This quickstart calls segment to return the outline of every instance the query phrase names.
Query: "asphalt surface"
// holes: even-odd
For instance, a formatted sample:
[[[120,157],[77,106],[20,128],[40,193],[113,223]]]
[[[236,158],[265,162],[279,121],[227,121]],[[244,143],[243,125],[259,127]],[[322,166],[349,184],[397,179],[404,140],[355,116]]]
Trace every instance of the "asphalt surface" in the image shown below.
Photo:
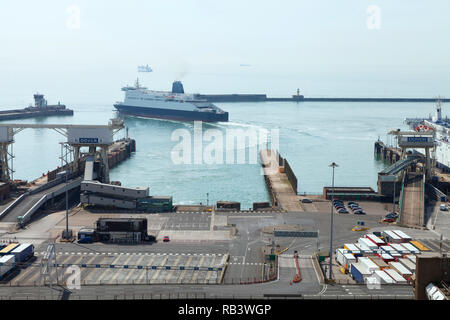
[[[193,298],[266,298],[284,296],[319,298],[342,298],[369,297],[412,298],[412,286],[384,286],[376,290],[363,285],[324,285],[319,283],[319,277],[313,265],[312,255],[318,249],[328,250],[330,243],[330,212],[247,213],[216,213],[216,217],[227,216],[227,224],[234,225],[237,231],[235,238],[227,241],[181,242],[174,241],[135,245],[93,243],[95,244],[57,243],[56,248],[59,263],[74,256],[80,257],[106,253],[135,254],[155,254],[171,255],[190,254],[194,255],[207,254],[224,255],[229,253],[229,258],[221,285],[213,284],[185,284],[175,285],[171,284],[133,285],[84,285],[78,290],[65,290],[61,287],[51,289],[32,286],[9,287],[8,284],[0,285],[0,299],[37,299],[39,290],[42,298],[50,299],[52,291],[55,299],[139,299],[188,297]],[[334,213],[333,249],[340,247],[345,243],[356,241],[362,233],[350,231],[358,220],[363,220],[369,228],[380,228],[377,216],[363,216],[351,214],[338,214]],[[169,213],[163,227],[176,230],[205,230],[206,226],[211,220],[211,214],[199,213]],[[277,279],[266,283],[242,284],[261,279],[262,275],[263,254],[261,248],[273,242],[281,249],[288,248],[279,258]],[[300,227],[307,231],[319,231],[319,238],[274,237],[261,232],[262,228],[276,225],[288,225]],[[300,256],[299,262],[303,280],[299,283],[291,283],[296,272],[293,255],[296,250]],[[36,246],[36,252],[46,251],[47,244]]]

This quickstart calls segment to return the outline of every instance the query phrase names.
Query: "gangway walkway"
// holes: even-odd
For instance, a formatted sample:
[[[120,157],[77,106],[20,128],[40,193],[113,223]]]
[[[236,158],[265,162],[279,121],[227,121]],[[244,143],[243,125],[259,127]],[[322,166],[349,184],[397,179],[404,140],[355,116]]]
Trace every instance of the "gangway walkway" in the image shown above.
[[[401,160],[400,160],[396,162],[391,166],[385,169],[380,172],[382,174],[390,175],[399,173],[401,171],[420,159],[424,157],[420,155],[413,155]]]
[[[18,222],[18,217],[21,216],[23,217],[22,223],[26,223],[38,209],[39,209],[49,200],[64,193],[66,189],[66,185],[65,178],[63,177],[55,183],[52,183],[52,187],[43,188],[30,192],[25,193],[17,199],[0,214],[0,222]],[[80,186],[83,177],[75,177],[67,181],[67,187],[69,191]]]
[[[424,224],[424,188],[425,182],[423,173],[407,173],[404,184],[402,188],[401,203],[400,220],[400,224],[404,226],[413,227],[422,227]]]

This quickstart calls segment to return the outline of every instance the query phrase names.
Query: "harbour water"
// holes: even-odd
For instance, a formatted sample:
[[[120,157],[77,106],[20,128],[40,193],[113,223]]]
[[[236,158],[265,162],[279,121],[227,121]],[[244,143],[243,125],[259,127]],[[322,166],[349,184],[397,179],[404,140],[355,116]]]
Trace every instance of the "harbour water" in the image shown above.
[[[265,102],[261,103],[218,103],[217,105],[230,113],[230,123],[203,124],[203,130],[213,128],[223,132],[230,128],[279,130],[279,149],[281,154],[288,159],[298,179],[298,192],[303,193],[321,193],[323,186],[331,184],[331,168],[327,167],[333,161],[339,164],[335,176],[336,186],[369,186],[376,189],[377,174],[386,164],[374,159],[372,143],[379,138],[386,142],[391,141],[386,132],[392,129],[407,127],[402,123],[405,117],[427,116],[434,111],[433,103],[395,103],[281,102]],[[174,203],[184,204],[213,203],[219,200],[241,201],[243,209],[250,207],[253,201],[269,201],[259,164],[205,164],[174,164],[170,153],[179,142],[170,140],[172,133],[178,129],[185,129],[192,133],[194,129],[193,123],[125,117],[125,123],[129,130],[129,136],[137,140],[137,152],[128,160],[111,171],[111,180],[120,180],[124,186],[149,186],[152,195],[173,195]],[[14,151],[14,178],[31,180],[60,165],[60,142],[64,141],[64,137],[51,129],[26,129],[15,136]],[[75,113],[73,117],[54,117],[18,120],[13,122],[41,123],[106,124],[116,113],[111,105],[83,105],[73,106]],[[117,133],[116,138],[124,137],[125,131]],[[446,115],[444,104],[443,111]]]

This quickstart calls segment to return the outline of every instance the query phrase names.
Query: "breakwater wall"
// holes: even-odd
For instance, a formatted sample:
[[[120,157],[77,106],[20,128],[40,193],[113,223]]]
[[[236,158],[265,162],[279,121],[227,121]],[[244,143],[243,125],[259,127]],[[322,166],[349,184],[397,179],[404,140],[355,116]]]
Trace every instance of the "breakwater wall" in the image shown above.
[[[384,98],[373,98],[369,97],[353,98],[344,97],[340,98],[336,97],[305,97],[302,95],[294,95],[290,97],[269,97],[265,94],[196,94],[194,98],[206,100],[210,102],[303,102],[301,101],[308,102],[435,102],[436,98],[394,98],[390,97]],[[441,99],[442,102],[450,102],[450,99]]]

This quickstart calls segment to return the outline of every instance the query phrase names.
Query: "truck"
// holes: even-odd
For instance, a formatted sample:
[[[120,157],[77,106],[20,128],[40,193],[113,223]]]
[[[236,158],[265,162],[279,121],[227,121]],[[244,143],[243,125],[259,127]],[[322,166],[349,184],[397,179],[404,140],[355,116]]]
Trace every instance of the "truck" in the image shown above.
[[[393,230],[394,233],[398,235],[398,236],[402,238],[403,242],[408,242],[412,240],[412,238],[402,231],[400,230]]]
[[[33,244],[29,244],[23,243],[25,244],[21,244],[11,251],[11,254],[15,256],[16,260],[17,263],[21,263],[26,261],[32,257],[34,256],[34,246]]]
[[[377,236],[374,234],[367,234],[365,237],[379,247],[380,246],[382,246],[386,244],[386,243]]]
[[[6,276],[16,268],[16,264],[15,257],[14,255],[5,255],[0,257],[0,280],[4,278]]]
[[[371,276],[372,274],[365,266],[365,265],[360,262],[356,262],[358,263],[352,263],[350,267],[350,273],[352,277],[356,282],[360,283],[364,283],[366,278]]]

